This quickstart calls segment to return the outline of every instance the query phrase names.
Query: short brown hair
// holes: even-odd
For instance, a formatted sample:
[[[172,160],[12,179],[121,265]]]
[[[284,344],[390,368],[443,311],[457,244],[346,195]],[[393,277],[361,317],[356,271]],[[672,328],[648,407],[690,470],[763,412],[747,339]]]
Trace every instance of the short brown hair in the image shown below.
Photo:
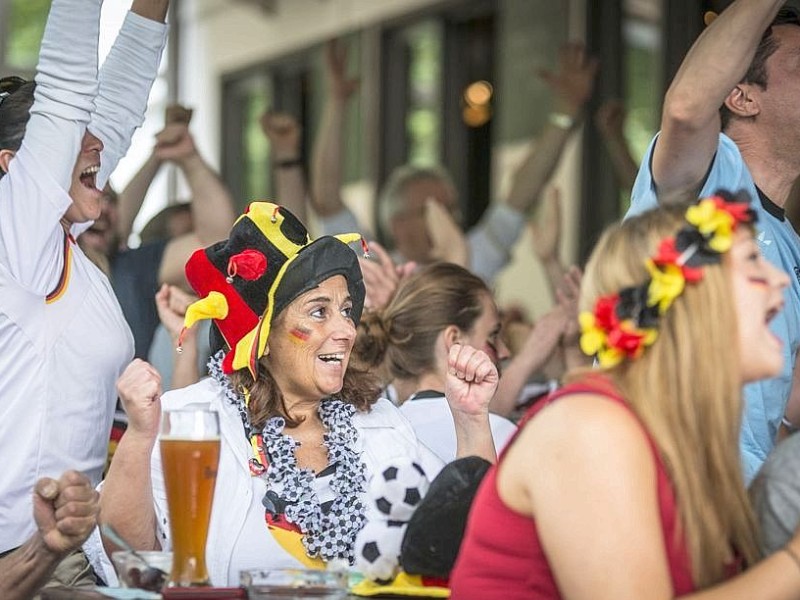
[[[778,42],[772,34],[772,27],[780,25],[793,25],[800,26],[800,13],[793,7],[786,6],[779,11],[769,27],[763,35],[748,69],[740,83],[755,84],[765,90],[767,89],[767,79],[766,60],[778,49]],[[724,131],[734,116],[724,103],[720,108],[721,127]]]

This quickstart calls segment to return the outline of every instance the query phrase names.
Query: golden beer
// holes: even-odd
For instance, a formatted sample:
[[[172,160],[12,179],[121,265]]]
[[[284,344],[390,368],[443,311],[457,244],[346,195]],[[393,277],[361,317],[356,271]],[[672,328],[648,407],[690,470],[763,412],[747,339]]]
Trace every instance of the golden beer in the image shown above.
[[[212,507],[220,449],[218,429],[208,434],[209,439],[184,439],[173,424],[172,431],[161,436],[160,448],[167,499],[173,550],[173,564],[169,585],[183,587],[209,585],[209,576],[206,563],[206,542]]]

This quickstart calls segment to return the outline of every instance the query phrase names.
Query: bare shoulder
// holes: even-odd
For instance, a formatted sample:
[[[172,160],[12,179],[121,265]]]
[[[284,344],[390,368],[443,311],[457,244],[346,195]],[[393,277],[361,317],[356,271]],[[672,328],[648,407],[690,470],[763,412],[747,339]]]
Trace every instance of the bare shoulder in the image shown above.
[[[603,395],[587,393],[576,393],[561,398],[535,416],[524,428],[519,441],[524,444],[543,445],[565,445],[580,448],[588,444],[594,446],[612,441],[617,444],[647,445],[647,439],[641,423],[630,408]]]
[[[652,454],[644,428],[631,409],[600,394],[580,393],[563,397],[544,409],[526,424],[504,458],[498,476],[498,491],[509,506],[525,514],[533,514],[536,500],[536,490],[560,488],[574,484],[574,492],[579,493],[581,488],[589,490],[613,473],[615,480],[653,476]]]

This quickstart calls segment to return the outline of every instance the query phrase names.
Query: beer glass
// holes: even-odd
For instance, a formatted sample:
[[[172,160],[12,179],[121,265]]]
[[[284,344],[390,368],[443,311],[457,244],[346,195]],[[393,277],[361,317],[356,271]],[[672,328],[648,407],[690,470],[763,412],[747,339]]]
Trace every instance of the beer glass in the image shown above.
[[[214,494],[220,449],[219,424],[217,412],[208,410],[181,409],[162,412],[159,441],[167,499],[173,550],[173,561],[169,585],[181,587],[210,585],[206,561],[206,542]]]

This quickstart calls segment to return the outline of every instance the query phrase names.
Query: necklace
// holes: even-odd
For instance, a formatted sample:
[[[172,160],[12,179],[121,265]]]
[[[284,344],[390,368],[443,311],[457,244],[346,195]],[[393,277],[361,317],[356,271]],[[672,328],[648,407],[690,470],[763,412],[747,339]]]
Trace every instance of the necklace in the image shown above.
[[[361,498],[365,490],[365,466],[355,449],[358,433],[352,422],[356,407],[334,397],[323,399],[318,408],[320,418],[327,431],[323,437],[323,445],[328,449],[328,462],[336,467],[330,485],[336,496],[329,509],[324,511],[313,485],[315,474],[311,469],[302,469],[297,465],[295,450],[300,443],[284,433],[285,421],[281,416],[270,417],[260,432],[251,425],[247,405],[249,398],[234,389],[221,367],[223,352],[219,351],[209,360],[209,372],[222,388],[229,403],[236,407],[242,420],[245,434],[254,451],[254,458],[250,459],[251,474],[266,477],[268,497],[277,495],[285,503],[285,518],[300,529],[305,550],[310,557],[320,557],[326,560],[345,559],[353,565],[355,538],[366,522],[366,510]]]

